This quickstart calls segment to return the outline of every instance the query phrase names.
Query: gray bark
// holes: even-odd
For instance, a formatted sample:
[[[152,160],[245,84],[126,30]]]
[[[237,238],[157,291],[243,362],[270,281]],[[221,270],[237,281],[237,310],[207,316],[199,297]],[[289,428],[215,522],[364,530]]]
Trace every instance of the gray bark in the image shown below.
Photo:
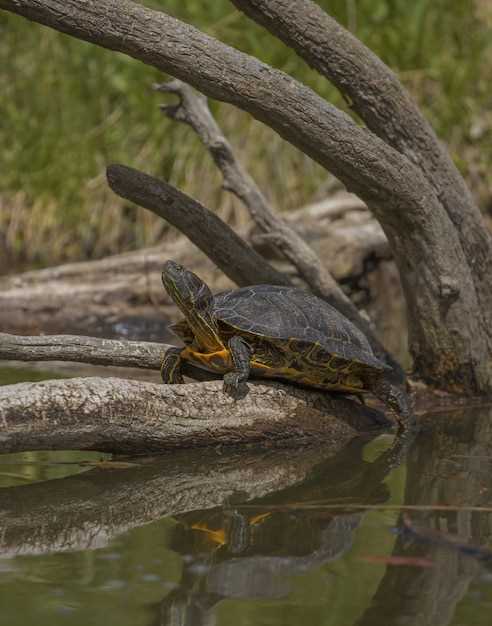
[[[83,363],[98,366],[106,366],[112,368],[120,367],[159,371],[165,352],[173,346],[161,343],[128,341],[124,340],[104,339],[84,336],[58,335],[24,336],[0,333],[0,361],[47,362],[60,362]],[[197,380],[210,380],[222,377],[195,367],[190,363],[185,362],[182,366],[184,375]]]
[[[269,125],[281,135],[327,168],[370,206],[385,230],[398,265],[408,306],[410,341],[418,373],[427,381],[456,391],[471,393],[486,393],[492,391],[492,331],[480,306],[473,275],[479,269],[469,266],[457,230],[442,205],[438,194],[422,172],[411,160],[365,129],[359,127],[346,115],[288,76],[201,33],[196,29],[161,12],[152,11],[127,0],[89,0],[81,4],[73,0],[0,0],[1,7],[80,38],[130,55],[188,82],[207,95],[237,105]]]
[[[255,443],[294,445],[315,441],[344,443],[360,433],[374,430],[376,423],[388,424],[378,413],[345,398],[272,383],[248,382],[248,395],[236,401],[222,392],[222,381],[169,385],[133,381],[116,378],[76,378],[67,380],[0,386],[0,453],[42,449],[82,449],[134,454],[161,453],[166,450],[204,446]]]

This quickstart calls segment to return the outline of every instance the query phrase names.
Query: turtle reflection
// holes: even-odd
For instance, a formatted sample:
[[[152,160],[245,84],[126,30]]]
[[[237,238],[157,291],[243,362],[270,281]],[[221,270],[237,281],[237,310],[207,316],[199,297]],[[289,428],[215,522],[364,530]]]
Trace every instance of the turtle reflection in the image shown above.
[[[303,484],[289,488],[246,505],[236,501],[229,506],[208,511],[187,513],[177,518],[179,522],[169,547],[183,556],[183,567],[181,579],[178,585],[161,603],[155,624],[170,626],[196,626],[215,623],[215,606],[224,599],[276,600],[287,597],[294,588],[294,577],[337,560],[350,550],[356,530],[364,514],[360,512],[340,514],[318,508],[306,510],[285,505],[293,502],[298,503],[323,500],[341,500],[374,504],[386,502],[389,494],[383,479],[401,458],[404,446],[394,446],[373,463],[362,461],[363,442],[357,441],[343,453],[320,464]],[[328,585],[331,575],[326,573]]]

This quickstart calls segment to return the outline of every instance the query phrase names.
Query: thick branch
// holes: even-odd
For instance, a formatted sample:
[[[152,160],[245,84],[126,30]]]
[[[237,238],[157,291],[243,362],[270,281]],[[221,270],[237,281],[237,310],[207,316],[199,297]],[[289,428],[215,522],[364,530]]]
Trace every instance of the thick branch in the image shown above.
[[[351,102],[352,107],[374,133],[407,157],[422,170],[457,229],[468,262],[473,271],[481,306],[492,321],[492,243],[490,235],[467,187],[445,148],[436,136],[432,128],[393,72],[369,49],[347,30],[342,27],[317,4],[311,0],[231,0],[236,6],[296,51],[307,63],[329,79]]]
[[[186,448],[198,446],[260,442],[299,443],[306,441],[347,441],[360,432],[375,428],[371,416],[377,419],[377,413],[344,398],[285,386],[275,383],[267,385],[254,382],[248,383],[249,393],[238,402],[222,392],[222,381],[177,385],[162,385],[112,378],[75,378],[68,380],[0,386],[0,452],[42,449],[90,449],[103,451],[137,453],[161,452],[166,449]]]
[[[119,195],[151,211],[172,224],[182,232],[194,243],[233,281],[240,286],[258,283],[289,284],[288,278],[274,269],[221,219],[198,202],[164,182],[133,169],[120,165],[110,165],[107,169],[107,176],[110,187]]]

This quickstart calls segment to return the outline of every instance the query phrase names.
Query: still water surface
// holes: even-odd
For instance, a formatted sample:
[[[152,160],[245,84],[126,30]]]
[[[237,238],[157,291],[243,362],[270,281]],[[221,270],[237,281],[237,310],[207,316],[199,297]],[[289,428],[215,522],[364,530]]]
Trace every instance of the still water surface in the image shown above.
[[[220,450],[188,451],[156,458],[112,460],[105,454],[76,452],[0,455],[0,626],[147,626],[156,625],[189,626],[397,626],[491,626],[492,614],[492,535],[492,410],[475,407],[467,411],[436,415],[397,467],[387,451],[393,439],[388,435],[353,442],[341,451],[315,446],[299,450]]]

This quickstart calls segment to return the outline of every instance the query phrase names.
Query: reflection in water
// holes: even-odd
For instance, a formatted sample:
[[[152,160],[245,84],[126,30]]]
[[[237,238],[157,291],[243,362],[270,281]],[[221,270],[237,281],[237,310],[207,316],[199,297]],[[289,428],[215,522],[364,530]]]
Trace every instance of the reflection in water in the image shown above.
[[[71,477],[0,489],[0,624],[6,626],[67,624],[81,626],[116,623],[120,626],[222,626],[293,625],[334,626],[430,626],[489,625],[492,605],[492,565],[488,559],[469,558],[467,545],[490,546],[492,475],[492,412],[474,409],[471,415],[436,416],[406,454],[406,446],[389,448],[389,436],[370,441],[355,440],[341,451],[316,447],[297,450],[176,453],[160,459],[140,459],[135,467],[101,467]],[[402,533],[404,514],[411,520],[411,529]],[[397,506],[407,504],[406,514]],[[425,505],[439,505],[439,511]]]

